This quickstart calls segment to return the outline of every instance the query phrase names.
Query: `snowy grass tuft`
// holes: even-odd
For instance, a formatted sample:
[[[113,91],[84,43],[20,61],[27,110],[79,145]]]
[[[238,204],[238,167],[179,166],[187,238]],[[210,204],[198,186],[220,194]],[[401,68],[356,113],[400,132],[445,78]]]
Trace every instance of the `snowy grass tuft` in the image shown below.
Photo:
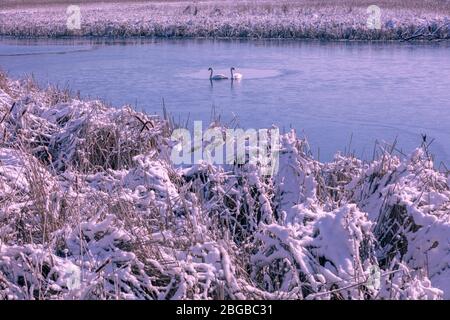
[[[364,162],[354,157],[337,154],[333,162],[322,163],[310,157],[307,143],[291,132],[281,138],[280,172],[272,178],[260,177],[255,166],[241,165],[225,169],[204,163],[183,169],[174,167],[169,160],[171,125],[167,120],[137,112],[126,106],[120,109],[110,108],[98,101],[83,101],[67,92],[52,88],[40,89],[30,80],[13,81],[0,72],[0,299],[442,299],[450,299],[449,279],[450,275],[450,179],[448,174],[436,171],[424,145],[408,157],[401,158],[386,149],[372,162]],[[368,277],[375,266],[381,271],[380,288],[368,285]]]

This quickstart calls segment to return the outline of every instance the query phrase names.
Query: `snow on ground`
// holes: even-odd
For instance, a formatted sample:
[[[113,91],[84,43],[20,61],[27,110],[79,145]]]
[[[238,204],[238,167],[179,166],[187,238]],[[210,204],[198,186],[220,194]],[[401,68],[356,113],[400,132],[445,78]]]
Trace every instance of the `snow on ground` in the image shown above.
[[[272,178],[258,175],[258,168],[249,164],[225,168],[203,163],[186,168],[174,167],[169,159],[171,124],[166,120],[139,113],[126,106],[120,109],[110,108],[98,101],[82,101],[54,88],[40,89],[30,80],[14,81],[0,74],[0,299],[368,299],[450,299],[450,179],[448,174],[436,172],[425,147],[418,148],[410,157],[400,158],[388,151],[369,163],[339,153],[331,163],[321,163],[309,157],[307,142],[290,132],[281,137],[280,171]]]
[[[301,38],[324,39],[390,40],[409,39],[450,39],[450,6],[447,2],[425,3],[418,1],[377,1],[380,11],[380,30],[369,30],[367,22],[371,14],[377,16],[377,11],[367,11],[372,2],[336,1],[276,1],[203,1],[157,2],[135,3],[131,2],[119,3],[80,3],[81,25],[80,30],[68,30],[67,25],[68,18],[73,16],[73,11],[66,12],[68,4],[40,4],[15,7],[8,5],[0,9],[0,35],[25,37],[98,36],[120,37],[139,36],[172,37],[216,37],[249,38]]]

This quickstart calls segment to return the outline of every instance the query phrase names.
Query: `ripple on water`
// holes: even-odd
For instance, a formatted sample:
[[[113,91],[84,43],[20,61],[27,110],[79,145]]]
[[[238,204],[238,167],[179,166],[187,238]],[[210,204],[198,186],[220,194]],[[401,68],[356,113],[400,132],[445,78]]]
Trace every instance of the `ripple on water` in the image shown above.
[[[61,54],[75,53],[78,52],[90,51],[95,48],[92,46],[55,46],[48,46],[44,45],[40,46],[34,46],[12,45],[0,45],[0,49],[1,51],[0,56],[17,56],[38,55]]]
[[[252,79],[262,79],[278,77],[284,73],[280,70],[274,69],[264,69],[242,68],[236,68],[235,72],[243,74],[243,79],[251,80]],[[180,74],[180,76],[184,78],[199,79],[209,79],[210,73],[206,67],[205,70],[195,71],[190,73]],[[214,70],[214,74],[222,74],[230,76],[230,68],[218,68]]]

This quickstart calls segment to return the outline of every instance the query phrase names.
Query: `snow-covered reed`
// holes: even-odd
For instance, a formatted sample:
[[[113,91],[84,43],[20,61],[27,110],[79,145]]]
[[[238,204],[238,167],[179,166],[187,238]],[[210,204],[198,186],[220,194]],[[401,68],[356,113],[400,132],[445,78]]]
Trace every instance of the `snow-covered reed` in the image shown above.
[[[81,30],[71,30],[67,28],[67,5],[55,4],[20,7],[7,6],[0,10],[0,35],[24,37],[100,36],[117,37],[142,36],[153,37],[214,37],[237,38],[284,38],[340,40],[389,40],[412,39],[450,39],[450,7],[446,1],[389,1],[383,0],[375,2],[381,8],[381,29],[370,30],[367,24],[368,17],[367,7],[373,3],[366,1],[349,0],[345,1],[319,1],[315,0],[301,1],[196,1],[129,3],[81,3]]]
[[[30,80],[13,81],[0,73],[0,299],[431,299],[450,298],[450,176],[435,170],[424,145],[407,158],[401,159],[388,150],[382,150],[380,156],[368,163],[353,157],[337,154],[333,162],[321,163],[308,156],[308,143],[290,132],[281,136],[280,171],[273,177],[261,177],[254,165],[240,165],[226,169],[205,163],[183,168],[174,167],[169,160],[171,125],[164,119],[139,113],[126,106],[120,109],[110,108],[98,101],[84,101],[54,88],[40,89]],[[369,275],[376,268],[380,269],[379,287],[368,285]]]

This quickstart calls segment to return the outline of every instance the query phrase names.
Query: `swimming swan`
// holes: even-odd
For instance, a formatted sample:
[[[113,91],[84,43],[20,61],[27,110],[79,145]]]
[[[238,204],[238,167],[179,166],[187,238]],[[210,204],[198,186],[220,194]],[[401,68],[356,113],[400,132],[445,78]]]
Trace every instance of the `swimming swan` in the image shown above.
[[[222,74],[218,74],[213,76],[213,70],[211,67],[207,70],[210,71],[210,80],[221,80],[228,79],[228,77]]]
[[[230,70],[231,72],[231,79],[234,80],[238,80],[242,79],[243,76],[241,75],[243,74],[237,73],[232,72],[236,69],[233,67],[232,66]]]

